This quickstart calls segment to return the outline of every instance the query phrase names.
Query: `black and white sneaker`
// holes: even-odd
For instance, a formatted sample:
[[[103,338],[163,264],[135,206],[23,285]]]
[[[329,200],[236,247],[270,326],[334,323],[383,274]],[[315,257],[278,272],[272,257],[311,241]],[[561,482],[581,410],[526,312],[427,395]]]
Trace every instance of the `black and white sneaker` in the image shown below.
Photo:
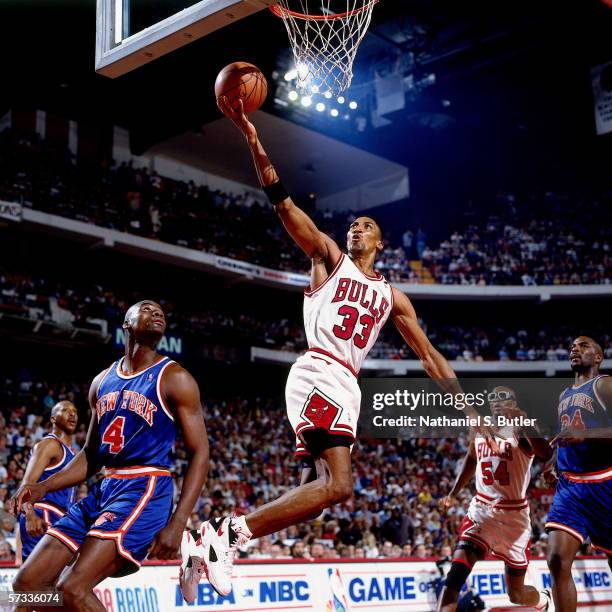
[[[202,538],[202,527],[198,530],[184,531],[180,549],[182,561],[179,572],[179,584],[184,600],[188,603],[192,603],[195,601],[198,585],[205,572],[205,568],[203,559],[207,552],[207,548],[208,544],[206,539]]]
[[[222,597],[228,595],[232,589],[231,583],[234,560],[238,547],[245,543],[249,538],[233,527],[232,522],[233,516],[219,519],[213,519],[203,524],[200,530],[203,539],[206,543],[207,549],[203,559],[206,574],[211,585]]]
[[[544,596],[545,601],[546,600],[544,604],[540,604],[534,608],[539,612],[554,612],[554,605],[551,591],[549,589],[545,589],[539,592]]]

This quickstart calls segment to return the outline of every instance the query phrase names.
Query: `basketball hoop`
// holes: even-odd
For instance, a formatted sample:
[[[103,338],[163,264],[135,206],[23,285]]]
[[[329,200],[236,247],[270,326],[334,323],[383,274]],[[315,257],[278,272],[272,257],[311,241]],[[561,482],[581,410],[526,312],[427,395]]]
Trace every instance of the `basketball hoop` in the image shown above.
[[[350,87],[353,75],[352,69],[357,50],[370,24],[373,7],[379,0],[277,0],[269,8],[277,16],[283,19],[292,48],[298,75],[297,80],[298,88],[323,93],[329,92],[336,95]],[[333,12],[331,5],[336,9],[344,12]]]

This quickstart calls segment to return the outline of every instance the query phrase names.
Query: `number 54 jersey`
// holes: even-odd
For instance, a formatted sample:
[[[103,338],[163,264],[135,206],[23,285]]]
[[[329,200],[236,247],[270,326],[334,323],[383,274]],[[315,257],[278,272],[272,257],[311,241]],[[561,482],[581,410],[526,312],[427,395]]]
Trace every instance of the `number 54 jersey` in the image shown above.
[[[475,436],[475,448],[477,461],[476,472],[476,495],[472,500],[460,529],[459,540],[467,540],[478,546],[486,553],[490,553],[504,560],[506,566],[517,569],[524,569],[528,566],[527,551],[531,530],[529,506],[525,496],[530,479],[530,470],[533,459],[533,453],[523,450],[518,439],[509,432],[509,438],[496,437],[496,441],[499,446],[499,452],[493,452],[484,437]]]
[[[174,419],[161,394],[161,383],[163,374],[167,367],[175,362],[164,356],[157,363],[146,369],[130,375],[123,373],[121,369],[122,359],[112,365],[98,387],[96,409],[101,443],[99,451],[100,463],[108,468],[131,466],[152,466],[168,468],[171,464],[171,452],[176,439],[176,429]]]

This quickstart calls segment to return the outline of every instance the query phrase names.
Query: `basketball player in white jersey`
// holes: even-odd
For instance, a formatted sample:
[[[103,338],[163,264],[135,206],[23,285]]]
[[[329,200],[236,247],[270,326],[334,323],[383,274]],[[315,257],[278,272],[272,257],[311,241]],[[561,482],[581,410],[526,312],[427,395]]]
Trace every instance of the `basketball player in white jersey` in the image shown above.
[[[551,600],[550,591],[539,592],[532,586],[525,585],[524,580],[528,564],[526,552],[530,539],[531,529],[529,505],[525,496],[530,480],[530,470],[535,455],[546,462],[552,455],[552,448],[533,427],[519,431],[514,428],[499,429],[498,451],[493,451],[483,436],[476,434],[472,439],[465,459],[450,494],[440,501],[440,510],[445,511],[453,505],[455,496],[475,475],[476,492],[461,527],[453,560],[438,602],[438,612],[455,612],[460,593],[475,563],[490,553],[504,561],[507,592],[511,602],[541,610],[548,610]],[[494,416],[514,417],[526,414],[518,408],[514,391],[502,386],[495,388],[488,396],[490,408]]]
[[[421,362],[429,376],[440,381],[455,379],[455,374],[445,358],[432,346],[419,325],[413,306],[403,293],[393,288],[374,268],[376,256],[383,248],[382,230],[371,217],[359,217],[348,227],[347,240],[348,255],[343,253],[334,240],[320,231],[309,217],[291,200],[261,144],[254,126],[248,120],[241,107],[234,111],[223,97],[219,102],[220,108],[244,134],[251,151],[260,183],[291,237],[311,260],[310,286],[304,297],[304,320],[309,350],[291,368],[286,387],[287,414],[297,439],[297,452],[306,462],[301,485],[278,499],[259,508],[247,516],[225,518],[204,523],[200,529],[184,534],[182,550],[181,587],[186,601],[193,601],[200,577],[205,571],[212,586],[222,595],[230,593],[233,558],[237,547],[252,537],[258,538],[303,521],[316,518],[324,509],[351,498],[353,483],[350,450],[355,440],[361,397],[357,376],[363,362],[389,316]],[[460,391],[458,383],[451,390]]]

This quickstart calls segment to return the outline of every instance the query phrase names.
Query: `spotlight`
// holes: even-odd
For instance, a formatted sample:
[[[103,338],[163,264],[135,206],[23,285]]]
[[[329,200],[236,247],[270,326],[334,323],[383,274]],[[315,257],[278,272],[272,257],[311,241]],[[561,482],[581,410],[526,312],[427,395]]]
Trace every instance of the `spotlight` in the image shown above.
[[[312,93],[318,93],[319,91],[319,87],[317,85],[313,85],[311,88]]]
[[[346,99],[342,96],[339,96],[337,99],[338,103],[340,104],[344,104],[345,100]]]
[[[335,108],[331,109],[330,113],[332,117],[338,117],[339,113],[340,112],[336,109]]]
[[[297,76],[299,81],[305,81],[308,77],[310,70],[308,64],[301,62],[297,64],[296,68]]]
[[[288,95],[289,100],[294,101],[296,101],[298,98],[298,93],[296,92],[297,91],[291,90]]]
[[[332,97],[332,93],[331,91],[327,91],[324,93],[324,97],[327,99],[331,99]]]
[[[325,109],[325,104],[321,102],[320,102],[316,104],[316,107],[315,107],[318,112],[323,112]]]
[[[303,96],[301,100],[302,107],[303,106],[307,108],[311,106],[312,102],[312,98],[309,96]]]
[[[299,72],[295,69],[291,69],[285,73],[284,78],[287,82],[289,82],[297,78]]]
[[[352,110],[354,110],[358,108],[358,106],[357,102],[353,101],[352,101],[350,102],[349,103],[349,108]]]

